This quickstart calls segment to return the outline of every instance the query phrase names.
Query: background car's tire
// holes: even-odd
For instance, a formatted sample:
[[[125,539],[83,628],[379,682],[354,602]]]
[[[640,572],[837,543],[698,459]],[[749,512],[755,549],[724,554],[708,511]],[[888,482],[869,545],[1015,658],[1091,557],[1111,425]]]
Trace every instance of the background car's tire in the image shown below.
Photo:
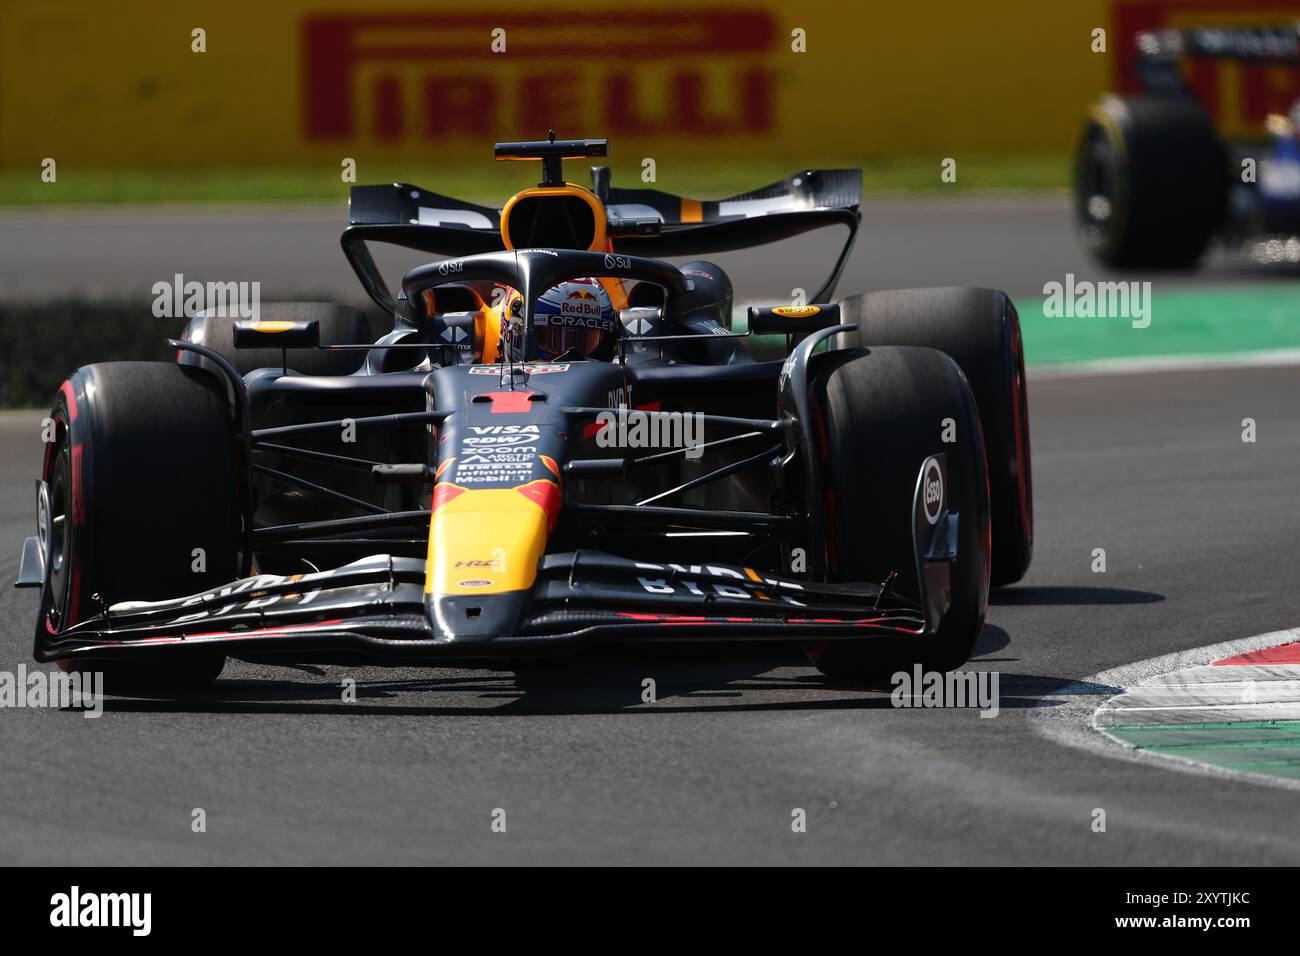
[[[1077,152],[1075,192],[1076,216],[1083,244],[1104,264],[1118,268],[1193,268],[1224,221],[1228,190],[1225,151],[1204,108],[1192,97],[1108,97],[1091,107]]]
[[[333,303],[313,302],[280,302],[261,304],[258,318],[263,321],[317,321],[319,325],[319,340],[322,345],[367,344],[373,341],[368,322],[360,311],[352,307]],[[216,316],[201,312],[191,319],[182,336],[185,340],[214,349],[233,364],[240,374],[267,367],[280,368],[284,357],[281,350],[269,348],[235,350],[233,342],[234,325],[238,317]],[[347,375],[357,371],[365,360],[364,350],[333,352],[319,350],[296,349],[287,351],[288,367],[304,375],[321,376]],[[194,353],[182,352],[179,358],[182,364],[198,365],[217,371],[213,362]]]
[[[238,479],[234,429],[224,387],[212,372],[166,362],[113,362],[82,367],[61,386],[52,414],[55,440],[48,445],[42,477],[49,483],[52,515],[51,558],[35,633],[38,660],[50,635],[100,612],[95,593],[106,603],[183,597],[237,578],[239,530]],[[224,654],[204,651],[165,655],[165,659],[85,664],[85,670],[104,671],[107,687],[183,688],[209,683],[224,665]]]
[[[964,372],[976,400],[984,434],[993,517],[993,586],[1004,586],[1022,579],[1031,562],[1033,543],[1032,475],[1028,405],[1022,341],[1016,308],[1004,293],[991,289],[956,287],[880,291],[852,297],[841,302],[842,322],[858,325],[858,331],[837,336],[839,347],[912,345],[938,349],[950,355]]]
[[[828,499],[827,527],[828,573],[833,581],[882,583],[891,571],[899,572],[893,587],[901,594],[918,596],[912,537],[914,491],[922,463],[931,455],[945,453],[947,460],[950,507],[959,514],[958,555],[951,568],[952,603],[936,634],[922,638],[876,638],[816,642],[808,646],[809,659],[827,676],[840,681],[872,680],[920,664],[927,670],[951,670],[967,661],[983,628],[988,596],[990,512],[984,447],[979,418],[966,379],[951,358],[936,350],[908,347],[884,347],[827,353],[816,360],[809,388]],[[957,423],[957,441],[944,443],[942,421],[949,417]]]

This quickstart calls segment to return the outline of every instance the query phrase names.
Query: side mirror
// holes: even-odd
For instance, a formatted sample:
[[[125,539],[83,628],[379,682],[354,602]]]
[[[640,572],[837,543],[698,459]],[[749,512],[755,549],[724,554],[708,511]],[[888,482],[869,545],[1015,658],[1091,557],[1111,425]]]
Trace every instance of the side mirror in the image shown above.
[[[802,335],[841,324],[839,304],[822,304],[820,305],[764,307],[749,307],[748,312],[748,329],[751,334],[789,334]]]

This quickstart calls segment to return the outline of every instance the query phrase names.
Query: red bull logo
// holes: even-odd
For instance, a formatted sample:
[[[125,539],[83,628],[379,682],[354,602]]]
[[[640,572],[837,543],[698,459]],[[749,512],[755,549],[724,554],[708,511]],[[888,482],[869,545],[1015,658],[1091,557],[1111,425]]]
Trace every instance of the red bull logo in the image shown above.
[[[599,318],[604,314],[600,303],[593,301],[584,301],[574,302],[566,301],[562,306],[559,318],[575,317],[584,318]]]

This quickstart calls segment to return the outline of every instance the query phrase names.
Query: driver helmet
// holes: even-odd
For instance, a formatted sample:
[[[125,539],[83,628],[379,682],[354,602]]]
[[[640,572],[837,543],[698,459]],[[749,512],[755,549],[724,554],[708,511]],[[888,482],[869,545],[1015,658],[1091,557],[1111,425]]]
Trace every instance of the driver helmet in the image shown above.
[[[605,360],[612,360],[620,328],[619,319],[608,294],[596,279],[579,278],[567,281],[548,290],[538,299],[534,313],[534,344],[537,357],[545,361],[555,360],[569,352],[577,357]]]

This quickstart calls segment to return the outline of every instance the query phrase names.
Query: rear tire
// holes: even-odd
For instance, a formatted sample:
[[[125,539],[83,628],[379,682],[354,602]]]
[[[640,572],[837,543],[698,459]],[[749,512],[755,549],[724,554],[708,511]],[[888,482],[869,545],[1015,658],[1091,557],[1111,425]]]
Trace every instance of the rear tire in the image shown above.
[[[919,596],[912,537],[913,497],[921,465],[929,456],[942,453],[947,457],[951,508],[959,514],[958,553],[951,570],[952,603],[934,636],[913,638],[873,637],[815,642],[808,647],[808,658],[833,681],[868,682],[919,664],[926,670],[950,671],[967,661],[982,630],[988,597],[990,512],[984,444],[978,415],[966,380],[953,360],[937,350],[906,347],[884,347],[827,354],[818,360],[810,386],[815,428],[824,462],[823,480],[830,493],[826,518],[829,577],[834,581],[879,583],[896,571],[895,591],[913,597]],[[944,418],[956,421],[956,440],[948,444],[942,440]]]
[[[1107,97],[1091,108],[1077,152],[1075,194],[1076,216],[1082,242],[1102,263],[1115,268],[1189,269],[1195,266],[1225,218],[1228,184],[1225,151],[1205,110],[1192,97]]]
[[[1009,585],[1023,578],[1031,562],[1033,546],[1032,472],[1028,405],[1022,342],[1017,311],[1006,294],[991,289],[954,287],[880,291],[852,297],[841,302],[842,321],[859,325],[857,331],[836,337],[839,346],[919,346],[941,350],[951,356],[963,371],[976,400],[985,441],[993,519],[993,587]]]
[[[282,368],[287,357],[288,369],[310,376],[335,376],[352,374],[362,366],[366,352],[359,350],[334,352],[310,349],[290,349],[287,353],[275,348],[235,349],[233,342],[234,325],[239,317],[217,316],[201,312],[191,319],[181,338],[215,350],[232,363],[241,375],[263,368]],[[260,305],[260,321],[316,321],[319,325],[319,342],[323,345],[368,344],[372,342],[369,326],[363,314],[355,308],[333,303],[301,302],[280,302]],[[200,365],[214,372],[218,371],[215,364],[195,353],[182,351],[180,359],[181,364]]]
[[[62,385],[52,413],[56,439],[48,446],[43,475],[50,488],[51,514],[50,559],[36,631],[36,657],[44,661],[48,637],[100,613],[102,606],[130,600],[162,600],[196,593],[234,580],[238,573],[239,509],[234,430],[223,383],[207,370],[168,363],[118,362],[83,366]],[[224,667],[224,654],[200,649],[144,660],[73,663],[69,669],[104,672],[107,688],[185,689],[210,683]]]

